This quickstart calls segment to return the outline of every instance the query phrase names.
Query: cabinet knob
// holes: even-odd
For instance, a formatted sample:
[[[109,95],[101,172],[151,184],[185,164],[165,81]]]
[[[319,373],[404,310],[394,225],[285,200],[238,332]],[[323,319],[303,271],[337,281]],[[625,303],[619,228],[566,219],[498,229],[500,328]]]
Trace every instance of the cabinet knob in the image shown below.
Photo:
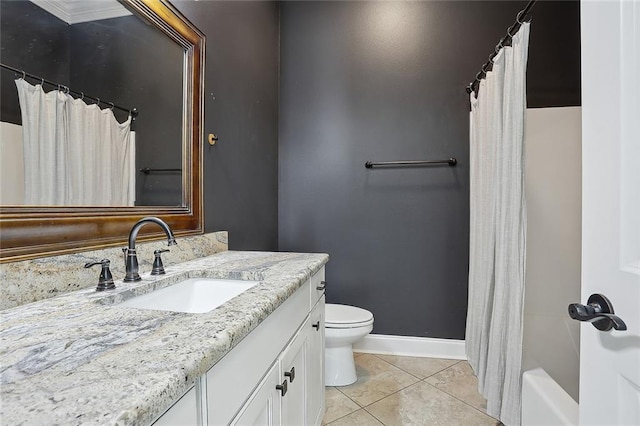
[[[290,371],[284,373],[284,376],[289,378],[290,383],[294,383],[293,382],[295,378],[295,367],[292,367]]]
[[[286,394],[287,392],[287,383],[286,378],[282,383],[281,385],[276,385],[276,389],[281,391],[281,395],[283,398]]]
[[[320,321],[318,321],[314,324],[312,324],[312,327],[316,329],[316,331],[319,331],[320,327]]]
[[[326,281],[321,281],[321,282],[316,288],[317,290],[321,290],[319,291],[325,290],[326,286]]]

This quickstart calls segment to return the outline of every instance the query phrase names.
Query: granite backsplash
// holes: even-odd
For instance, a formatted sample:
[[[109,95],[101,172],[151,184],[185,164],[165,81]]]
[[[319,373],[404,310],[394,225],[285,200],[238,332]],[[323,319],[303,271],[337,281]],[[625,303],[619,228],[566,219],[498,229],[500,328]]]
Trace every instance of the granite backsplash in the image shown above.
[[[110,248],[71,254],[0,264],[0,310],[6,309],[49,298],[68,292],[96,286],[100,270],[99,266],[88,269],[83,268],[85,263],[106,259],[111,260],[111,270],[115,281],[120,280],[125,276],[122,247],[110,247]],[[170,251],[162,255],[165,266],[200,258],[228,250],[228,233],[224,231],[195,236],[175,238],[179,244],[169,247]],[[150,272],[154,258],[153,251],[166,247],[166,240],[140,242],[136,245],[141,273]]]

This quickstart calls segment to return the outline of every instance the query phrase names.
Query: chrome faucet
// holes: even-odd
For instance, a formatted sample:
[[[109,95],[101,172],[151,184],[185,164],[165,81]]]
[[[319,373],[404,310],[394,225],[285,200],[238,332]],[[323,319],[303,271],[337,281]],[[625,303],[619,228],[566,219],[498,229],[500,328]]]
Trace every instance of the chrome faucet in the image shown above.
[[[167,236],[168,242],[168,246],[176,245],[177,244],[171,230],[167,224],[159,218],[153,217],[146,217],[139,220],[131,229],[128,240],[128,247],[123,249],[125,256],[125,269],[126,271],[124,281],[125,282],[141,281],[141,277],[138,273],[138,262],[136,253],[135,242],[139,230],[147,223],[155,223],[161,227]]]

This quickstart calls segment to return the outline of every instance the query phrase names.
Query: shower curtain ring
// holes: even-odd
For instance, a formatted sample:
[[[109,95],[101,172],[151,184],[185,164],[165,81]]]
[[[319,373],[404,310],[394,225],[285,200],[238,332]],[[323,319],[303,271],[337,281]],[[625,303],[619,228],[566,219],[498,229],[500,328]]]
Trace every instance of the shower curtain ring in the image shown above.
[[[81,92],[81,96],[80,100],[83,100],[84,98],[84,92]]]
[[[110,109],[113,110],[115,106],[116,105],[112,102],[110,102],[108,103],[112,106],[111,107]]]
[[[26,74],[24,70],[22,72],[22,78],[23,80],[26,79]]]
[[[516,22],[517,20],[518,24],[522,25],[524,22],[525,21],[521,21],[522,13],[523,15],[524,10],[522,10],[517,14],[516,18]]]
[[[96,104],[99,108],[100,101],[101,103],[100,98],[96,98],[97,100]]]
[[[41,86],[45,85],[44,84],[44,78],[41,78]]]
[[[63,86],[65,90],[65,94],[69,94],[70,92],[70,90],[68,86],[64,86],[63,84]]]

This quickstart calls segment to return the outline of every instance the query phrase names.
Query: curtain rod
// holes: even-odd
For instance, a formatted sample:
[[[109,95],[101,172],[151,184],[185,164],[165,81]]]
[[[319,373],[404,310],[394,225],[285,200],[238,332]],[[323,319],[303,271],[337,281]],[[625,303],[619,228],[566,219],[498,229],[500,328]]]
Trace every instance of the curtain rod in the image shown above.
[[[481,67],[481,71],[476,74],[475,78],[466,88],[467,93],[470,94],[474,92],[478,93],[480,81],[485,78],[488,71],[490,71],[493,64],[493,60],[500,50],[502,48],[511,44],[512,38],[516,33],[524,22],[530,22],[526,20],[526,17],[529,13],[537,1],[538,0],[530,0],[525,8],[517,14],[515,23],[507,29],[507,33],[499,42],[495,47],[493,52],[489,55],[489,60]]]
[[[50,81],[38,76],[28,73],[23,70],[18,69],[5,64],[0,63],[0,67],[14,72],[20,74],[22,74],[22,78],[29,77],[38,80],[40,80],[41,84],[47,83],[47,84],[58,87],[58,89],[63,88],[65,93],[71,93],[81,97],[82,100],[86,98],[95,101],[97,106],[101,103],[107,105],[109,105],[111,109],[116,109],[127,112],[131,115],[133,121],[135,120],[138,114],[138,110],[136,108],[130,109],[119,106],[111,102],[102,101],[98,98],[93,97],[86,95],[82,92],[75,91],[64,85]]]

